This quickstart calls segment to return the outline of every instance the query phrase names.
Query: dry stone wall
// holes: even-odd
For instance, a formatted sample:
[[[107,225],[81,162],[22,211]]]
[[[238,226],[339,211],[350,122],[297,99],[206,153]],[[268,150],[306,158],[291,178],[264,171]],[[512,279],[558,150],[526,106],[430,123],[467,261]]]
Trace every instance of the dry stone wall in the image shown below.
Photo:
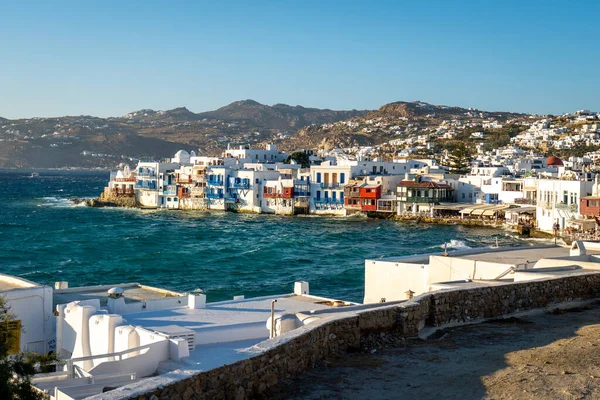
[[[279,337],[259,344],[263,351],[251,358],[195,375],[179,381],[166,382],[160,377],[152,378],[144,383],[146,388],[153,378],[160,387],[142,393],[133,386],[119,389],[94,398],[135,398],[139,400],[176,399],[244,399],[258,397],[268,389],[281,381],[314,366],[318,362],[332,356],[361,347],[380,344],[382,340],[391,342],[417,336],[424,327],[439,327],[451,323],[468,323],[487,318],[492,318],[572,300],[582,300],[600,297],[600,273],[587,273],[580,275],[543,280],[435,292],[417,297],[409,301],[395,304],[384,304],[380,307],[358,310],[350,310],[342,315],[335,314],[322,320],[287,333]]]

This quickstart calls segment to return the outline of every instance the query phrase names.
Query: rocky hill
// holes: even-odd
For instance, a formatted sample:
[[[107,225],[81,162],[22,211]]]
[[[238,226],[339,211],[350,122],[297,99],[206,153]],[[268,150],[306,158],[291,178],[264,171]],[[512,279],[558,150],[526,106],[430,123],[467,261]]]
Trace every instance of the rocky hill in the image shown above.
[[[492,121],[499,124],[511,125],[516,122],[525,120],[530,115],[508,112],[491,112],[465,108],[434,105],[419,101],[411,102],[400,101],[387,104],[362,116],[352,118],[339,122],[307,126],[298,130],[294,135],[279,142],[280,147],[285,150],[291,150],[299,148],[313,149],[318,148],[330,149],[339,147],[346,148],[351,147],[380,145],[422,135],[428,135],[439,131],[442,125],[447,131],[457,131],[457,136],[470,129],[477,127],[483,130],[482,126]]]
[[[299,129],[304,126],[338,121],[366,114],[368,112],[355,110],[347,111],[336,111],[325,109],[307,108],[300,106],[291,106],[284,104],[276,104],[272,106],[264,105],[252,100],[244,100],[235,102],[214,111],[206,112],[198,114],[200,117],[209,119],[220,120],[231,123],[243,123],[249,125],[254,125],[269,129],[287,130],[291,128]]]
[[[192,150],[208,155],[220,154],[227,144],[257,146],[267,143],[276,143],[284,150],[328,148],[381,144],[434,130],[445,121],[453,121],[464,126],[474,126],[487,120],[504,121],[526,117],[522,114],[481,111],[456,107],[437,106],[421,102],[393,102],[373,111],[338,111],[277,104],[270,106],[251,100],[242,100],[213,111],[195,113],[184,107],[163,111],[145,109],[129,113],[121,117],[101,118],[89,116],[70,116],[55,118],[36,118],[13,120],[0,119],[0,168],[113,167],[121,162],[133,163],[140,159],[154,159],[172,156],[179,149]]]
[[[246,100],[233,103],[217,110],[196,114],[184,107],[163,111],[145,109],[129,113],[121,117],[101,118],[89,116],[68,116],[56,118],[38,118],[11,120],[0,118],[0,168],[111,167],[123,161],[134,162],[139,159],[150,158],[154,159],[172,156],[178,149],[195,150],[208,155],[220,154],[228,143],[257,145],[286,138],[305,125],[330,123],[366,114],[366,111],[335,111],[280,104],[269,106],[250,100]]]

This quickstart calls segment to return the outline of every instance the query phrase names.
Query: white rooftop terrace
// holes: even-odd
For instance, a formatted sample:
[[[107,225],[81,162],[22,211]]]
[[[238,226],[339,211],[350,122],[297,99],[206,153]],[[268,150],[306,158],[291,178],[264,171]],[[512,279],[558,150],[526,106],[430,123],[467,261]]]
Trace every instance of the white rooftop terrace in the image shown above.
[[[123,289],[123,296],[126,303],[142,302],[170,298],[185,296],[185,294],[165,289],[157,288],[136,283],[122,283],[111,285],[101,285],[67,288],[69,287],[55,288],[53,295],[54,305],[61,304],[66,304],[73,301],[78,301],[94,299],[99,299],[101,306],[106,306],[108,299],[108,292],[111,288],[118,287]],[[57,282],[56,286],[60,286],[61,282]]]
[[[430,256],[446,256],[452,258],[458,258],[479,261],[484,261],[505,264],[522,264],[527,261],[534,262],[542,258],[567,257],[570,255],[570,248],[565,246],[545,245],[528,247],[471,249],[442,252],[408,256],[392,257],[368,260],[366,261],[376,261],[420,264],[429,262]],[[587,254],[600,254],[600,249],[593,249],[587,248]]]
[[[210,345],[251,340],[256,342],[269,338],[269,332],[267,325],[267,321],[271,315],[271,304],[275,299],[274,314],[282,314],[308,312],[327,309],[331,309],[332,300],[308,295],[285,294],[285,295],[259,297],[247,299],[224,301],[213,303],[206,303],[205,308],[194,309],[189,307],[179,307],[153,311],[148,311],[123,315],[129,325],[140,326],[150,331],[165,332],[173,330],[173,326],[193,330],[195,334],[194,342],[198,346]]]

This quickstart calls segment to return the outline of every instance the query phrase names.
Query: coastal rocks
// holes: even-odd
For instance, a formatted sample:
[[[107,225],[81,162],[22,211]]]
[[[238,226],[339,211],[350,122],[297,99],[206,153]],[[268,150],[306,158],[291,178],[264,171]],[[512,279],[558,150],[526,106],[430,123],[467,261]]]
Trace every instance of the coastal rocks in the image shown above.
[[[138,206],[135,196],[124,196],[108,195],[104,192],[99,198],[95,199],[90,199],[86,201],[86,205],[92,207],[118,207],[133,208]]]

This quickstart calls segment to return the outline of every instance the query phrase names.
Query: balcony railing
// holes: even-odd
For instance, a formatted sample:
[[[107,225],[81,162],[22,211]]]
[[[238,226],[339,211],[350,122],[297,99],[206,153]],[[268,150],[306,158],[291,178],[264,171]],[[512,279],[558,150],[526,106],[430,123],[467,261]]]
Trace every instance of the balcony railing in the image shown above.
[[[117,182],[135,182],[136,180],[136,178],[134,177],[129,177],[125,178],[115,178],[114,181]]]
[[[176,195],[178,191],[170,189],[172,190],[164,190],[163,193],[165,195]]]
[[[536,199],[524,198],[518,198],[514,200],[515,205],[516,204],[529,205],[535,205],[537,204],[537,200]]]
[[[217,186],[222,186],[224,185],[224,181],[217,180],[213,180],[209,179],[207,181],[208,185]]]
[[[358,190],[345,189],[344,192],[344,196],[347,198],[360,198],[360,190],[356,189]]]
[[[576,212],[578,208],[576,204],[569,204],[560,203],[556,204],[556,209],[569,211]]]
[[[156,182],[154,181],[139,181],[135,184],[135,188],[138,189],[144,189],[155,190],[157,189]]]
[[[224,197],[223,194],[224,193],[206,193],[206,198],[211,199],[222,199]]]
[[[340,186],[340,184],[336,182],[322,182],[319,184],[321,188],[336,188]]]
[[[395,211],[394,207],[390,205],[391,206],[379,206],[377,207],[377,211],[382,212],[391,212]]]
[[[192,183],[192,179],[191,177],[188,177],[184,178],[178,178],[176,181],[177,184],[190,184]]]
[[[327,198],[323,199],[314,199],[315,204],[327,204],[338,205],[342,205],[344,204],[343,200]]]
[[[154,172],[145,172],[139,173],[138,171],[137,176],[137,178],[156,178],[156,173]]]
[[[444,202],[449,202],[453,201],[453,198],[451,197],[440,198],[436,197],[398,197],[398,201],[405,203],[429,203]]]
[[[250,183],[248,182],[239,182],[235,183],[230,183],[229,187],[235,189],[249,189],[250,185]]]

